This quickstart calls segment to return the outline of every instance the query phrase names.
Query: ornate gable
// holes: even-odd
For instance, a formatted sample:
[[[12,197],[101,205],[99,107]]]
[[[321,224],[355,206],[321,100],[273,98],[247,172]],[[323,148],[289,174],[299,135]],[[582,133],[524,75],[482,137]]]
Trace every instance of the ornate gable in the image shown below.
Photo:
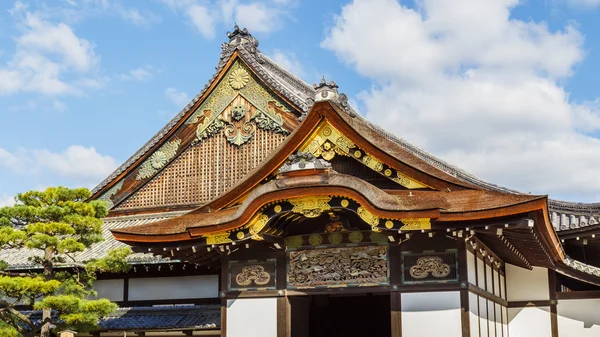
[[[234,55],[203,100],[198,103],[172,135],[163,141],[160,147],[146,155],[146,159],[98,198],[109,202],[114,211],[197,206],[207,202],[221,194],[241,179],[284,141],[287,136],[297,127],[301,111],[270,88],[239,55]]]

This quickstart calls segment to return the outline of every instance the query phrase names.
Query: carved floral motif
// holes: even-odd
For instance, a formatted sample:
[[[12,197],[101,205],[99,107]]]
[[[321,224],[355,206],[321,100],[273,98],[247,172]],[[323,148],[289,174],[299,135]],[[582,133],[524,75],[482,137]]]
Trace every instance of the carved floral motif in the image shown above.
[[[156,151],[152,155],[152,156],[148,159],[141,165],[137,175],[136,180],[146,179],[152,176],[159,170],[162,168],[176,155],[180,145],[181,141],[180,139],[176,139],[166,143]]]
[[[243,88],[249,81],[250,80],[250,76],[246,70],[240,67],[231,72],[228,79],[229,83],[229,84],[233,89],[238,90]]]
[[[370,285],[388,284],[387,246],[363,246],[361,247],[353,247],[318,249],[295,251],[290,252],[289,259],[289,286],[299,288],[309,288],[323,286]]]
[[[428,277],[431,272],[432,277],[439,278],[444,278],[450,275],[451,270],[449,265],[444,263],[441,257],[433,256],[427,256],[418,258],[415,265],[410,268],[409,273],[413,278],[418,279],[423,279]]]

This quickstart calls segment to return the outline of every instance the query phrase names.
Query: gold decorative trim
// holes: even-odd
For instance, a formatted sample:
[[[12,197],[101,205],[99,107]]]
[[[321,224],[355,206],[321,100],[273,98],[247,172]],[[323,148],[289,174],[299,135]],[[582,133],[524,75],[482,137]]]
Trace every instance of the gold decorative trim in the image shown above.
[[[380,219],[380,218],[361,206],[357,208],[357,213],[361,219],[371,226],[373,230],[378,228],[377,227],[379,223]]]
[[[439,278],[444,278],[450,275],[451,269],[449,265],[444,263],[441,257],[433,256],[427,256],[418,258],[415,265],[410,268],[409,273],[410,276],[416,279],[423,279],[428,277],[431,272],[432,277]]]
[[[263,229],[269,221],[269,217],[267,215],[259,213],[253,219],[248,226],[250,235],[253,240],[262,240],[262,236],[259,234]]]
[[[431,229],[431,223],[429,218],[407,218],[399,220],[404,224],[400,229],[401,230],[427,230]]]
[[[206,237],[206,241],[208,245],[217,244],[224,244],[233,242],[229,237],[230,233],[225,233],[219,232],[221,233],[211,234]]]
[[[326,160],[332,160],[336,154],[352,157],[359,161],[364,165],[397,183],[409,189],[427,188],[428,186],[405,175],[393,169],[389,168],[384,169],[384,165],[382,161],[367,153],[360,149],[350,140],[343,134],[329,123],[325,120],[301,147],[300,151],[313,153],[317,157],[321,156]]]
[[[310,197],[305,197],[287,200],[293,205],[292,212],[296,213],[301,214],[308,218],[315,218],[321,215],[325,211],[331,210],[331,206],[327,203],[333,198],[322,196],[308,196]]]

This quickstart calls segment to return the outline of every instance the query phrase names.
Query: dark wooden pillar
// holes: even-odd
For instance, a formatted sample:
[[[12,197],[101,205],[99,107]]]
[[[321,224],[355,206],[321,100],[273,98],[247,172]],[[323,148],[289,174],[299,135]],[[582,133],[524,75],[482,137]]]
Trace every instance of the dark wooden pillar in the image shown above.
[[[402,273],[401,246],[392,244],[389,247],[390,282],[390,307],[391,315],[390,319],[391,325],[391,337],[402,337],[402,328],[401,293],[400,291],[394,291],[394,287],[398,287],[402,282]]]
[[[462,337],[470,337],[470,308],[469,304],[468,277],[467,254],[466,245],[464,240],[460,240],[457,242],[458,250],[459,282],[461,286],[460,295],[461,313],[461,317]]]
[[[390,292],[390,298],[391,304],[390,302],[391,314],[391,337],[402,337],[402,324],[401,301],[401,292],[395,291]]]
[[[557,288],[556,273],[554,270],[548,269],[549,291],[550,306],[551,332],[552,337],[559,337],[558,327],[557,306],[558,303],[557,300],[557,294],[556,296]]]
[[[228,276],[228,259],[224,256],[222,256],[221,261],[221,271],[219,275],[219,297],[221,297],[221,318],[220,322],[221,326],[220,332],[222,337],[224,337],[228,334],[226,333],[227,329],[227,299],[221,296],[227,292]]]
[[[276,254],[276,271],[277,279],[276,286],[278,290],[278,294],[283,294],[277,298],[277,337],[291,337],[291,309],[290,299],[287,295],[286,291],[287,283],[287,260],[285,251],[279,250]]]

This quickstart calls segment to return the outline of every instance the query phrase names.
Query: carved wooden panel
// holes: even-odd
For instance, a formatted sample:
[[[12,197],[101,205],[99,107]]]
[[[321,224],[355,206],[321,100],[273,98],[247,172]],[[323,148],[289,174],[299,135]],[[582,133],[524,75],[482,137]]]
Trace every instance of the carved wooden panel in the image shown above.
[[[238,147],[230,143],[221,135],[211,137],[198,144],[191,146],[160,173],[138,191],[120,205],[117,209],[127,209],[176,205],[203,204],[217,197],[238,182],[284,141],[285,135],[260,129],[256,129],[252,139],[242,146]]]
[[[356,247],[330,248],[292,251],[289,253],[288,270],[288,288],[306,288],[352,286],[372,286],[389,284],[389,280],[387,252],[387,246],[360,246]]]
[[[402,258],[402,281],[407,284],[431,282],[439,282],[458,281],[457,251],[452,250],[451,251],[426,253],[403,253]]]
[[[262,261],[229,261],[228,280],[228,290],[254,290],[275,289],[276,285],[276,262],[274,258],[270,260]]]

